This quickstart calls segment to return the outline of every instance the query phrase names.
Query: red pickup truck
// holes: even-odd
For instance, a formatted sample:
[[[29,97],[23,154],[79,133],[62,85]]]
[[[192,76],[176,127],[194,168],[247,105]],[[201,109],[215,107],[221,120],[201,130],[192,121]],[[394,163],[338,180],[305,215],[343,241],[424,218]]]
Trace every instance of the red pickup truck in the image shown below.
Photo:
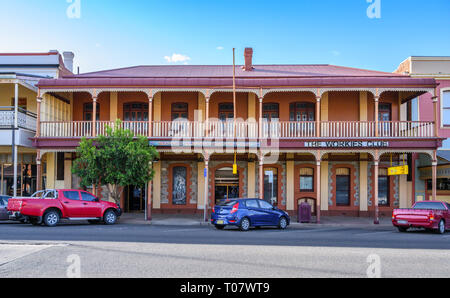
[[[55,226],[61,219],[78,220],[87,220],[91,223],[95,223],[103,221],[106,224],[115,224],[122,213],[120,206],[110,202],[102,201],[98,198],[90,193],[82,190],[74,190],[69,189],[65,190],[46,190],[37,192],[31,197],[17,197],[9,199],[7,208],[13,218],[24,218],[34,225],[39,225],[43,223],[48,226]]]
[[[393,225],[398,228],[400,232],[406,232],[411,227],[415,227],[424,228],[430,230],[435,230],[441,234],[445,233],[446,229],[450,229],[450,204],[438,201],[421,201],[414,204],[411,209],[393,209],[392,221]]]

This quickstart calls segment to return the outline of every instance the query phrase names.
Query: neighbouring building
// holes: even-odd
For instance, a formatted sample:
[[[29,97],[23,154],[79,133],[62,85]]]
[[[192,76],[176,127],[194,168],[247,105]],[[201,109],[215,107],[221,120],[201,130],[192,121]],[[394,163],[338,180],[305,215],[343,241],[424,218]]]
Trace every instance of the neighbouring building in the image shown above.
[[[437,165],[436,169],[437,183],[437,199],[450,202],[450,140],[446,138],[450,138],[450,57],[413,56],[403,61],[395,72],[408,75],[415,78],[435,78],[437,85],[437,101],[433,102],[433,97],[429,94],[424,94],[408,102],[411,120],[416,121],[432,121],[436,116],[438,125],[438,136],[447,140],[443,140],[443,145],[437,150]],[[416,201],[432,198],[432,163],[422,155],[411,154],[412,162],[415,166],[413,170],[414,174],[413,187],[415,193],[414,197]]]
[[[37,83],[40,79],[49,78],[56,78],[71,74],[70,70],[65,67],[61,56],[56,50],[46,53],[0,53],[0,177],[0,193],[4,195],[30,195],[36,191],[37,183],[36,150],[33,146],[32,141],[36,133],[37,104],[36,100],[38,91]],[[48,105],[60,104],[54,98],[48,97]],[[73,59],[73,54],[68,52],[63,55]]]
[[[202,213],[224,199],[236,197],[259,197],[292,214],[296,213],[301,202],[308,202],[319,220],[322,215],[374,216],[376,222],[381,215],[390,216],[392,208],[412,206],[413,185],[407,176],[387,176],[388,166],[401,164],[408,153],[435,162],[443,140],[439,133],[439,118],[432,112],[431,117],[415,121],[410,120],[411,100],[427,95],[437,101],[439,96],[436,79],[329,65],[253,65],[252,49],[246,49],[245,65],[236,67],[236,100],[233,99],[233,66],[226,65],[139,66],[74,75],[68,74],[56,79],[39,80],[37,98],[37,129],[33,144],[36,150],[38,188],[79,188],[78,178],[71,173],[71,166],[81,137],[96,137],[118,118],[123,120],[123,125],[138,134],[145,135],[160,152],[160,159],[152,164],[156,174],[146,193],[143,187],[128,186],[124,191],[122,205],[126,212],[149,210],[160,213]],[[433,195],[436,190],[436,164],[432,163]],[[106,189],[98,189],[97,194],[105,199],[109,197]],[[233,164],[236,157],[238,173],[233,175]]]

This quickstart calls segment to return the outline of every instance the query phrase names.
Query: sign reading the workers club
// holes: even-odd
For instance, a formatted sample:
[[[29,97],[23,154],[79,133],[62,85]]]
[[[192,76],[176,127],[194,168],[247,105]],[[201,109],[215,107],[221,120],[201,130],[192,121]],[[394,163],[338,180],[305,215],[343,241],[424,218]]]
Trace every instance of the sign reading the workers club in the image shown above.
[[[389,142],[383,141],[325,141],[321,142],[305,142],[305,147],[314,148],[382,148],[389,147]]]

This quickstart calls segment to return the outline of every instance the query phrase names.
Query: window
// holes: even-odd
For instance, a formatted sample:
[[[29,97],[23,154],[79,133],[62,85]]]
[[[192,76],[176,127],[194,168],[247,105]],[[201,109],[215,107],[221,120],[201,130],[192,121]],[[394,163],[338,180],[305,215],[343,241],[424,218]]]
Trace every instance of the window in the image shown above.
[[[173,103],[171,109],[171,117],[172,121],[178,119],[188,119],[188,104],[186,103]]]
[[[83,115],[83,120],[86,121],[92,121],[93,119],[93,103],[86,103],[84,104]],[[100,105],[98,102],[96,105],[96,121],[99,121],[100,115]]]
[[[437,181],[437,190],[440,191],[446,191],[450,190],[450,179],[448,178],[438,178]],[[428,180],[427,181],[427,189],[430,190],[432,189],[432,180],[430,179]]]
[[[336,171],[336,205],[339,206],[349,206],[350,204],[350,170],[346,168],[338,168]]]
[[[259,208],[258,202],[255,200],[247,200],[246,203],[246,207],[249,208]]]
[[[80,199],[79,194],[79,192],[77,191],[64,191],[63,193],[65,198],[69,199],[70,200],[78,200]]]
[[[271,204],[275,204],[277,203],[278,191],[278,172],[277,168],[265,168],[264,171],[264,200],[271,203]]]
[[[219,104],[219,109],[218,107],[219,113],[218,117],[221,121],[225,121],[229,119],[234,119],[234,107],[233,103],[223,103]]]
[[[265,201],[259,201],[260,208],[265,209],[273,209],[273,205],[272,205]]]
[[[442,114],[441,119],[442,126],[450,126],[450,91],[445,91],[443,92],[442,107]]]
[[[144,103],[126,103],[123,108],[124,112],[124,121],[148,121],[148,108],[149,108],[148,104]]]
[[[314,170],[310,168],[301,168],[300,171],[300,192],[314,192]]]
[[[186,189],[187,185],[187,168],[182,166],[180,167],[174,167],[173,169],[172,194],[172,204],[175,205],[186,205],[187,203],[187,193]]]
[[[392,120],[391,113],[391,104],[387,103],[380,103],[379,106],[379,121],[390,121]]]
[[[279,104],[277,103],[264,103],[263,106],[263,118],[268,120],[267,121],[279,120]]]
[[[443,204],[439,202],[419,202],[415,204],[413,209],[423,209],[440,210],[446,210]]]
[[[315,104],[313,103],[306,103],[302,102],[304,103],[294,103],[290,104],[290,121],[315,121]]]
[[[97,198],[91,194],[90,194],[86,192],[81,192],[81,197],[83,201],[93,202],[97,201]]]
[[[380,206],[389,206],[390,202],[389,201],[389,177],[387,171],[388,170],[384,168],[380,168],[379,170],[378,183],[378,202]]]

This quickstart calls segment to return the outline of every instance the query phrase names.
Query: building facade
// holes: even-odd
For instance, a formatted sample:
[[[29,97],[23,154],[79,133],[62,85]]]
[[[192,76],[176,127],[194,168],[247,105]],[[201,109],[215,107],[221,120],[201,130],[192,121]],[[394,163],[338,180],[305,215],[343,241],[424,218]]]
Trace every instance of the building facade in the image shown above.
[[[37,177],[36,150],[33,146],[32,141],[36,134],[37,104],[36,100],[38,89],[36,85],[40,79],[49,78],[58,78],[72,73],[65,66],[61,56],[56,50],[46,53],[35,53],[31,54],[17,53],[0,53],[0,181],[0,194],[9,195],[29,196],[37,190]],[[72,53],[64,53],[68,55]]]
[[[439,96],[436,109],[433,105],[433,98],[428,94],[424,94],[410,102],[412,120],[417,121],[428,121],[433,120],[436,116],[438,123],[438,136],[445,139],[442,146],[437,150],[437,199],[450,202],[450,143],[448,139],[450,136],[450,57],[412,56],[401,63],[396,72],[418,78],[434,78],[438,84],[436,92]],[[412,156],[416,174],[414,182],[415,201],[429,199],[432,197],[432,165],[429,160],[420,155],[414,154]]]
[[[38,187],[59,188],[78,188],[78,177],[71,175],[71,167],[81,136],[92,137],[104,133],[106,126],[121,118],[123,126],[149,138],[149,142],[160,151],[160,159],[153,163],[155,177],[146,188],[130,186],[125,189],[121,204],[126,212],[147,210],[162,213],[204,213],[223,200],[238,197],[257,197],[268,201],[294,215],[301,202],[308,202],[320,222],[320,215],[373,216],[376,223],[381,215],[390,215],[393,208],[411,206],[413,189],[406,176],[387,176],[387,167],[407,163],[407,154],[417,153],[432,161],[438,160],[436,153],[443,140],[438,134],[437,118],[410,122],[404,109],[412,99],[428,93],[436,102],[438,95],[434,78],[412,78],[411,76],[327,65],[253,65],[251,55],[246,55],[246,65],[236,67],[236,97],[233,96],[233,66],[144,66],[65,76],[58,79],[43,79],[38,83],[37,106],[37,129],[33,144],[36,149]],[[63,113],[56,117],[50,106],[51,98],[57,99]],[[436,190],[436,167],[433,162],[433,194]],[[108,195],[106,188],[96,190],[98,195],[105,199]],[[233,174],[233,164],[236,159],[237,174]]]

